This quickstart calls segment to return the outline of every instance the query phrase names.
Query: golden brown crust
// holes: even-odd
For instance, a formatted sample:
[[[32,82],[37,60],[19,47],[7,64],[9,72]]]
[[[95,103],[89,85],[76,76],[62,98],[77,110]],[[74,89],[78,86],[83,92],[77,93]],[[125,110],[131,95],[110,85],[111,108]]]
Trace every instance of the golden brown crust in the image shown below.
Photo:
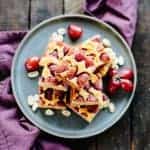
[[[45,53],[41,59],[39,65],[43,68],[41,76],[39,80],[39,98],[40,96],[39,107],[41,108],[64,109],[69,108],[81,117],[88,122],[91,122],[99,111],[103,106],[103,93],[101,90],[97,90],[94,86],[98,79],[104,77],[111,66],[112,60],[106,61],[101,60],[100,57],[103,52],[107,53],[99,37],[92,37],[76,47],[72,47],[68,45],[63,42],[59,42],[53,41],[49,42]],[[45,93],[48,89],[52,89],[52,96],[46,97]],[[78,54],[82,53],[83,57],[82,60],[77,60],[75,56],[78,52]],[[83,77],[78,77],[84,73],[88,74],[88,77],[86,81]],[[56,95],[60,92],[63,92],[65,96],[63,98]],[[70,101],[66,100],[67,94],[70,94],[69,100]],[[51,65],[54,65],[52,70]],[[42,93],[41,91],[42,88]]]

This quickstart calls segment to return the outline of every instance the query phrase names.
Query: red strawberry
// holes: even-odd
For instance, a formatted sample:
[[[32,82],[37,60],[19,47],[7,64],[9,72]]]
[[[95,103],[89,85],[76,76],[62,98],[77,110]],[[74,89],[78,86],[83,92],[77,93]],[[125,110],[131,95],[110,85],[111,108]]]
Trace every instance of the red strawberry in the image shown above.
[[[73,40],[76,40],[80,38],[83,32],[82,28],[79,26],[74,24],[70,24],[68,27],[68,33],[69,37]]]
[[[28,72],[37,71],[39,68],[39,61],[40,61],[39,57],[35,56],[28,58],[25,62],[25,67],[27,71]]]
[[[108,88],[107,90],[111,95],[112,93],[112,95],[116,93],[116,92],[120,87],[120,80],[116,78],[112,78],[109,82],[108,84]]]
[[[118,74],[120,77],[120,78],[127,79],[132,79],[133,77],[133,71],[129,68],[126,67],[119,69]]]
[[[121,83],[121,87],[124,91],[128,92],[132,92],[133,90],[133,85],[132,81],[131,81],[127,79],[121,79],[120,81]]]

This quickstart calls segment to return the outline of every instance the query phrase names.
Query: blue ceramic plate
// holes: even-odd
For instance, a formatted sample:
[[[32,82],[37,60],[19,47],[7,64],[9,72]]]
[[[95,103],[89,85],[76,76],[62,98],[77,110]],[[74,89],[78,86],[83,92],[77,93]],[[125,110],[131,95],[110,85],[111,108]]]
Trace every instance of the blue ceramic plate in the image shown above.
[[[94,18],[80,15],[72,15],[70,16],[61,16],[46,20],[41,23],[32,29],[25,37],[21,43],[18,49],[14,58],[13,63],[11,78],[12,82],[13,92],[17,102],[21,110],[28,119],[34,124],[42,130],[50,134],[61,137],[68,138],[83,138],[95,135],[101,133],[109,128],[121,118],[128,108],[132,100],[135,91],[136,83],[136,68],[134,59],[130,49],[126,43],[123,39],[113,28],[106,24]],[[122,55],[125,59],[125,65],[131,67],[133,70],[135,75],[134,80],[134,89],[132,94],[128,94],[118,95],[113,98],[113,100],[116,105],[116,113],[110,113],[106,111],[101,111],[92,122],[91,124],[86,123],[83,119],[73,113],[69,118],[64,117],[58,112],[52,117],[45,116],[43,112],[39,110],[34,113],[28,105],[27,100],[28,95],[35,94],[37,93],[38,79],[32,80],[27,77],[26,72],[24,68],[24,63],[27,58],[36,55],[41,56],[43,53],[48,42],[50,35],[59,28],[67,28],[69,23],[75,23],[84,28],[84,32],[83,36],[77,43],[87,39],[95,34],[99,34],[103,37],[110,39],[113,49],[118,55]],[[76,44],[71,42],[66,34],[64,41],[71,44]]]

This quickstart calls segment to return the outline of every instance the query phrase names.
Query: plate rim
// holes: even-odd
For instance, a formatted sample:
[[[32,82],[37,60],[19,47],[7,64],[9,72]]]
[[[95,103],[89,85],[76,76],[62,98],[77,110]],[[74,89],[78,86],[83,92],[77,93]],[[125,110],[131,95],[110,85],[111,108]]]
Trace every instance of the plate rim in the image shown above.
[[[113,28],[113,27],[99,19],[89,16],[76,14],[74,15],[70,14],[72,15],[61,15],[50,18],[43,21],[38,24],[29,31],[25,36],[19,45],[15,52],[15,54],[13,58],[11,70],[11,82],[13,94],[15,98],[16,102],[19,107],[21,111],[28,120],[41,130],[47,133],[58,137],[72,139],[70,138],[75,139],[86,138],[102,133],[110,128],[116,123],[120,120],[125,113],[129,107],[133,99],[135,92],[137,84],[137,69],[134,57],[132,52],[126,41],[124,39],[120,34],[120,33]],[[15,64],[18,55],[21,50],[21,48],[24,44],[30,35],[39,28],[43,25],[49,22],[61,19],[71,18],[75,18],[73,17],[87,19],[93,21],[94,21],[107,27],[108,28],[119,38],[126,48],[127,49],[130,56],[133,67],[134,75],[134,88],[128,100],[127,104],[121,112],[112,122],[112,123],[107,125],[107,126],[100,130],[96,130],[95,132],[89,132],[89,134],[85,135],[65,135],[61,135],[61,133],[57,132],[57,133],[52,130],[45,129],[45,128],[40,126],[35,120],[32,120],[32,117],[27,113],[25,111],[22,104],[20,102],[15,89],[15,85],[14,80],[15,82],[14,75]]]

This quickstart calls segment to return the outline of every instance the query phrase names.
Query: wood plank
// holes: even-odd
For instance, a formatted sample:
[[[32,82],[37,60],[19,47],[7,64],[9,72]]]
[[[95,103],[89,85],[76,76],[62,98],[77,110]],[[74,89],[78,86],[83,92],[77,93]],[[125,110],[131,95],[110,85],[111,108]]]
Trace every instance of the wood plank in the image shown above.
[[[130,119],[129,110],[122,119],[118,122],[111,128],[107,131],[102,134],[97,136],[97,150],[129,150],[130,148]]]
[[[31,0],[31,27],[32,27],[39,23],[40,22],[53,16],[59,15],[63,13],[63,0]]]
[[[85,0],[64,0],[64,13],[67,14],[82,14],[83,12],[83,8],[82,10],[83,5],[85,2]]]
[[[0,30],[14,30],[27,29],[28,25],[28,10],[29,2],[26,0],[0,0]]]
[[[133,50],[137,65],[138,71],[138,82],[136,94],[133,105],[132,118],[133,133],[132,142],[132,150],[149,150],[150,148],[150,98],[150,70],[150,43],[150,15],[149,17],[150,11],[150,1],[148,0],[140,0],[139,7],[139,17],[138,19],[137,30],[134,43]]]
[[[69,144],[72,150],[84,150],[82,149],[87,150],[96,150],[96,139],[93,137],[87,139],[83,139],[77,140],[67,141],[67,144],[69,141]]]

